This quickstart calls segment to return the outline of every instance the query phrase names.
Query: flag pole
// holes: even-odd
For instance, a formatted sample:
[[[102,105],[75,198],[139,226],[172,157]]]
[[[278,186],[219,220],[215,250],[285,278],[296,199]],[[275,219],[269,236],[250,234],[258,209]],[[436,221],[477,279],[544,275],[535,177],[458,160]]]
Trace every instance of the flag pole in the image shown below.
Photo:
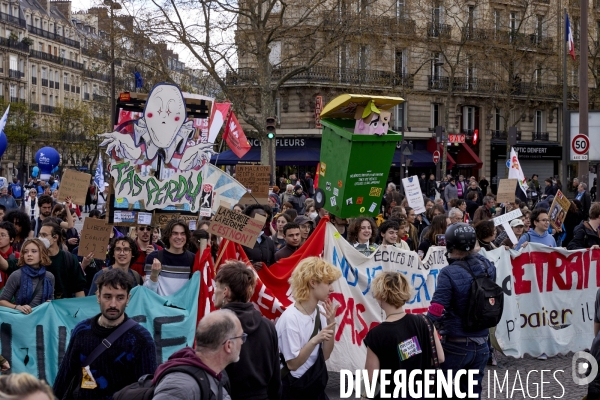
[[[218,167],[218,161],[224,141],[225,141],[225,134],[228,130],[229,128],[229,124],[233,106],[230,102],[230,106],[227,115],[225,119],[225,126],[223,131],[222,138],[216,160],[214,165]]]
[[[566,8],[564,8],[564,21],[563,25],[565,32],[563,43],[563,106],[562,115],[563,129],[562,142],[563,152],[561,165],[562,163],[562,184],[568,186],[568,163],[570,156],[570,137],[567,97],[567,44],[569,40],[567,28],[567,19],[568,17]]]

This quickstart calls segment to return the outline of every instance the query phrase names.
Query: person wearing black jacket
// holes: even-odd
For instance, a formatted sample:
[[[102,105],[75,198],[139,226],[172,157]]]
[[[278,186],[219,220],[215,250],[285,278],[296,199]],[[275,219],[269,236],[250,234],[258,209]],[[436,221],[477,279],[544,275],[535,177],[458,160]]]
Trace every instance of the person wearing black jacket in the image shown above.
[[[231,382],[231,399],[236,400],[272,400],[279,399],[279,393],[281,385],[280,365],[277,334],[274,324],[263,316],[249,301],[254,292],[256,281],[255,275],[252,270],[241,261],[228,261],[220,267],[215,279],[214,303],[216,308],[232,310],[240,320],[244,332],[247,336],[246,343],[242,346],[238,362],[230,364],[225,369]]]
[[[429,179],[426,183],[426,194],[432,201],[435,200],[436,195],[438,191],[437,183],[435,179],[435,175],[431,173]]]
[[[578,192],[576,196],[577,200],[581,201],[582,205],[582,212],[584,216],[584,218],[588,219],[591,203],[591,197],[588,190],[587,189],[587,184],[583,183],[581,183],[578,187]]]
[[[589,221],[583,221],[574,228],[574,237],[570,241],[567,248],[569,250],[585,249],[592,248],[596,249],[600,247],[600,238],[598,229],[600,225],[600,203],[593,203],[589,211]]]
[[[249,260],[253,263],[260,263],[262,262],[269,266],[275,262],[275,245],[271,238],[264,235],[262,231],[258,237],[256,242],[252,248],[242,246]],[[249,205],[244,211],[244,214],[254,219],[255,215],[261,215],[266,218],[267,214],[263,206],[258,204]]]

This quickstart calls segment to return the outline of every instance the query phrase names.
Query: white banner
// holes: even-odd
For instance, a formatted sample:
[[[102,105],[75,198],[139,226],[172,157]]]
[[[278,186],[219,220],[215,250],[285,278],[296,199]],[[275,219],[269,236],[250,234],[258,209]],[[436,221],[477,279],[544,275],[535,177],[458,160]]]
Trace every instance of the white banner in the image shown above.
[[[333,353],[327,363],[330,371],[345,369],[355,370],[364,368],[366,356],[366,348],[362,341],[370,329],[381,322],[382,311],[378,303],[372,296],[370,285],[375,275],[382,271],[399,271],[406,274],[413,289],[413,297],[405,306],[406,312],[423,313],[427,311],[434,290],[436,279],[440,269],[448,263],[444,255],[446,251],[445,247],[431,247],[421,263],[416,253],[402,250],[391,246],[380,246],[377,252],[367,257],[358,252],[340,235],[332,224],[328,224],[325,238],[324,259],[341,269],[343,277],[334,283],[334,292],[331,296],[334,301],[340,304],[337,314],[337,321],[335,337],[336,342]]]

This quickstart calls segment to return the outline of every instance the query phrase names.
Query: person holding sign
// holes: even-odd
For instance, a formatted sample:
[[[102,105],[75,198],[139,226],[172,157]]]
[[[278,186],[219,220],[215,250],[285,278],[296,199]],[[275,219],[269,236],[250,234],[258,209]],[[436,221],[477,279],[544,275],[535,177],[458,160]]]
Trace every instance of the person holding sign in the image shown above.
[[[20,268],[11,274],[0,296],[0,306],[12,308],[17,310],[25,314],[30,314],[33,308],[47,301],[54,299],[54,287],[55,279],[53,274],[45,269],[51,264],[48,252],[43,242],[38,239],[28,239],[24,244],[17,264]],[[15,302],[11,302],[14,296]]]
[[[163,240],[166,246],[165,250],[154,251],[147,256],[145,268],[146,276],[144,286],[162,296],[169,296],[176,293],[189,280],[194,262],[195,254],[187,250],[188,243],[191,241],[191,233],[187,224],[182,220],[170,220],[163,233]]]

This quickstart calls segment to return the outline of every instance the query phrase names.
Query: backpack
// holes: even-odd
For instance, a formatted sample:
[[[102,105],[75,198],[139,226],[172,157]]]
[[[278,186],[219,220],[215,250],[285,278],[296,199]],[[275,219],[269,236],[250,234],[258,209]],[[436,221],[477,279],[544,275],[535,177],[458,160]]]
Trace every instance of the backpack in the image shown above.
[[[140,377],[138,381],[125,387],[113,395],[113,400],[151,400],[154,396],[154,392],[156,385],[151,384],[154,377],[151,373]],[[185,373],[193,377],[200,388],[201,394],[200,400],[209,400],[214,397],[206,373],[203,369],[189,365],[180,365],[169,368],[161,380],[170,373],[179,372]]]
[[[496,326],[500,322],[503,311],[503,307],[504,293],[501,287],[494,282],[489,276],[486,269],[482,275],[476,277],[469,266],[459,262],[460,266],[469,272],[473,279],[469,293],[469,298],[466,312],[466,316],[463,320],[463,328],[467,331],[478,331]]]

